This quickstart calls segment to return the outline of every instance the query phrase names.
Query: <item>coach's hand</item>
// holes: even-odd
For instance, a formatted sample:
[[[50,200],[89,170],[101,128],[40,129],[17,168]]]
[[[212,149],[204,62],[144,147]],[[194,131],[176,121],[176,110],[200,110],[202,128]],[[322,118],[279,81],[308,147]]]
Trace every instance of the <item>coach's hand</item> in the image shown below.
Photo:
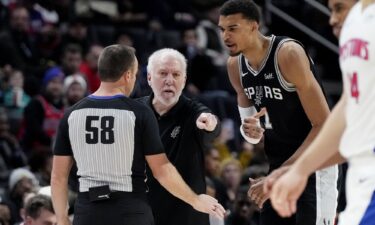
[[[263,192],[263,187],[265,179],[264,177],[256,179],[249,178],[250,182],[250,188],[248,192],[248,195],[251,200],[257,204],[257,205],[260,209],[262,208],[265,201],[269,198],[269,194]]]
[[[223,219],[225,214],[225,210],[221,204],[214,198],[208,195],[204,194],[200,194],[197,198],[193,203],[193,206],[195,210],[209,214],[210,214],[220,219]]]
[[[260,126],[259,118],[265,115],[266,113],[266,108],[262,108],[261,110],[252,116],[250,117],[245,118],[242,124],[242,128],[246,136],[251,137],[249,138],[259,139],[262,137],[265,130]]]
[[[199,117],[198,117],[196,121],[196,125],[199,129],[203,129],[207,131],[213,131],[215,128],[217,124],[217,120],[216,116],[210,113],[201,113]]]

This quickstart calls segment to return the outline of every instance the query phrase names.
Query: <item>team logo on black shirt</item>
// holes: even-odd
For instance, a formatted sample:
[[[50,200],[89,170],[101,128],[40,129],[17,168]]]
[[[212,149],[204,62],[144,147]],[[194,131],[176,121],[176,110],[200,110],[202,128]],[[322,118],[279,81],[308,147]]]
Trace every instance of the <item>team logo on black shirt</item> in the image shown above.
[[[262,102],[263,98],[279,100],[283,100],[283,96],[280,88],[275,88],[267,86],[254,86],[256,87],[252,87],[244,88],[244,91],[248,98],[254,101],[254,104],[258,105],[258,106],[262,104]]]
[[[263,88],[261,86],[257,86],[255,87],[256,89],[256,95],[254,101],[255,104],[259,106],[260,105],[262,104],[263,92]]]
[[[180,126],[176,126],[171,133],[171,138],[176,138],[179,133],[180,133],[180,129],[181,127]]]

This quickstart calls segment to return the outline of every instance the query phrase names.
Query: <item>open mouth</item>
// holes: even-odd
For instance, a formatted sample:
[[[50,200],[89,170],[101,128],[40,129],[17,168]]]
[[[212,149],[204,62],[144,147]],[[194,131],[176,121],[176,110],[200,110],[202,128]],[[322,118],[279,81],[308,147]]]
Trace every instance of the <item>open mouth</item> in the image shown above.
[[[233,50],[235,48],[235,44],[226,44],[226,45],[229,50]]]
[[[163,93],[167,95],[174,95],[174,91],[170,90],[164,90]]]

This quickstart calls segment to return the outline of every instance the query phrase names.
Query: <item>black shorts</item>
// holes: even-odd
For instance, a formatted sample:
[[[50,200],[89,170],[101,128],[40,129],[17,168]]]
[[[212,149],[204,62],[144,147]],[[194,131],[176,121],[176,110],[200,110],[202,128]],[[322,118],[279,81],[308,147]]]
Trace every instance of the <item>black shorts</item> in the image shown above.
[[[309,177],[306,188],[297,202],[297,212],[289,218],[281,218],[272,207],[269,201],[265,202],[261,211],[260,218],[260,224],[263,225],[333,225],[336,213],[337,203],[337,168],[328,168],[315,173]]]
[[[94,202],[90,202],[88,192],[82,192],[84,193],[79,193],[75,205],[73,225],[108,225],[112,224],[121,225],[154,225],[154,221],[151,209],[148,203],[147,198],[145,193],[112,192],[110,199]]]

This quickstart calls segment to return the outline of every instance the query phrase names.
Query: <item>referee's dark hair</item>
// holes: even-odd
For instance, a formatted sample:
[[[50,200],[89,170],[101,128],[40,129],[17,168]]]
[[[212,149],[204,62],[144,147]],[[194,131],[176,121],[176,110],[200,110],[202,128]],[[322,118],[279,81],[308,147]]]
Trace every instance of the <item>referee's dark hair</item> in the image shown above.
[[[255,2],[251,0],[230,0],[226,2],[225,2],[220,9],[220,15],[225,16],[231,15],[239,13],[243,15],[246,19],[256,21],[258,24],[260,20],[260,12]]]
[[[51,213],[55,213],[53,207],[51,198],[48,196],[40,194],[37,194],[29,199],[26,203],[25,208],[25,215],[28,216],[32,217],[33,219],[37,219],[40,215],[41,214],[41,210],[44,209],[51,212]]]
[[[98,59],[98,71],[100,80],[106,82],[114,82],[120,79],[120,78],[126,71],[131,70],[135,63],[135,49],[131,47],[124,45],[120,45],[111,45],[104,48]]]

